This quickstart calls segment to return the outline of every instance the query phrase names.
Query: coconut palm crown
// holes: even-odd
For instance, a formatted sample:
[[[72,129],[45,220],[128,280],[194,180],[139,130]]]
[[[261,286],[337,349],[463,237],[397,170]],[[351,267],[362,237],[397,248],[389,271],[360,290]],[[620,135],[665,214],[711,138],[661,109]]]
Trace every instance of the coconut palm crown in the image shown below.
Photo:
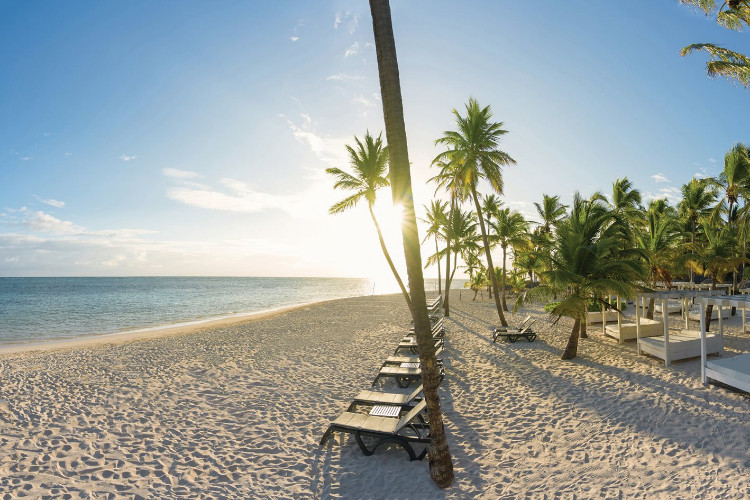
[[[388,154],[387,147],[383,143],[380,135],[374,139],[367,130],[363,143],[359,138],[354,137],[356,148],[349,145],[346,146],[353,175],[336,167],[326,169],[326,172],[337,179],[334,185],[334,189],[342,189],[355,192],[330,207],[329,212],[333,214],[338,214],[354,207],[363,199],[367,201],[369,212],[377,233],[381,249],[406,301],[409,310],[413,313],[413,308],[411,298],[394,264],[383,238],[381,229],[373,210],[376,199],[376,190],[389,186],[388,173]]]
[[[498,285],[492,261],[490,244],[478,192],[479,180],[485,180],[496,194],[502,194],[503,182],[501,171],[502,166],[515,164],[515,160],[499,148],[499,140],[507,131],[502,128],[503,122],[493,122],[490,106],[481,108],[475,99],[470,98],[466,108],[466,115],[462,116],[457,110],[453,110],[457,130],[445,131],[443,137],[436,140],[436,144],[446,146],[447,150],[439,154],[432,162],[449,171],[440,176],[453,182],[452,188],[461,202],[469,198],[474,201],[483,241],[497,312],[502,325],[507,326],[498,295]]]

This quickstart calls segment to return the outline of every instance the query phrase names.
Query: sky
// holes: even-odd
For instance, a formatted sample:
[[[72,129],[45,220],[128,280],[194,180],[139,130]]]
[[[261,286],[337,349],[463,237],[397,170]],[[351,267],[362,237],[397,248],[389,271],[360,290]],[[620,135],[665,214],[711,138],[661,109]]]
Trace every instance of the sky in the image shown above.
[[[0,276],[94,276],[173,275],[370,277],[392,282],[365,205],[339,215],[328,215],[328,207],[348,194],[334,189],[326,167],[349,168],[344,146],[369,131],[376,135],[384,130],[369,4],[364,1],[99,1],[55,2],[0,0]],[[661,197],[678,202],[680,186],[695,176],[715,176],[722,168],[724,154],[737,142],[750,143],[750,91],[730,82],[706,77],[704,55],[678,56],[683,45],[712,41],[747,53],[749,34],[730,32],[675,0],[589,1],[477,1],[391,0],[417,215],[435,195],[433,158],[440,152],[434,141],[454,126],[453,109],[461,111],[472,96],[509,130],[500,145],[518,164],[505,168],[503,202],[532,220],[544,192],[569,202],[575,193],[610,192],[615,179],[627,176],[647,199]],[[397,216],[384,189],[376,205],[392,255],[403,269]],[[429,241],[423,248],[424,258],[435,248]]]

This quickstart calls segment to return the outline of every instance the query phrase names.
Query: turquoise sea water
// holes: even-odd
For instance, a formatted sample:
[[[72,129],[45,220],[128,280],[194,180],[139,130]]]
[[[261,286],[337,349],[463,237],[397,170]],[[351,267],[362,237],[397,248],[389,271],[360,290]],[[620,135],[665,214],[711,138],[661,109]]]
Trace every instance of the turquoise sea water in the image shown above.
[[[368,279],[324,278],[157,277],[101,278],[0,278],[0,345],[35,342],[76,337],[83,335],[112,333],[144,329],[253,313],[301,304],[338,298],[397,292],[396,288],[389,285],[385,288]],[[436,280],[425,280],[428,293],[436,290]],[[460,280],[455,286],[462,286]]]

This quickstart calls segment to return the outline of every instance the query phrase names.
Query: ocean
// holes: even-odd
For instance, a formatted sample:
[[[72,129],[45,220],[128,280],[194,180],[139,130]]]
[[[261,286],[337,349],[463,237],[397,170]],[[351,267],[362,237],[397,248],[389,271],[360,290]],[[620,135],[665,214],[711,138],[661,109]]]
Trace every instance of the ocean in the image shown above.
[[[371,279],[339,278],[186,277],[72,277],[68,278],[0,278],[0,345],[25,344],[100,334],[107,334],[159,328],[250,314],[291,306],[326,300],[383,293],[398,293],[397,285],[374,283]],[[437,292],[437,280],[427,279],[425,284],[428,294]],[[461,287],[464,280],[454,280],[454,287]]]

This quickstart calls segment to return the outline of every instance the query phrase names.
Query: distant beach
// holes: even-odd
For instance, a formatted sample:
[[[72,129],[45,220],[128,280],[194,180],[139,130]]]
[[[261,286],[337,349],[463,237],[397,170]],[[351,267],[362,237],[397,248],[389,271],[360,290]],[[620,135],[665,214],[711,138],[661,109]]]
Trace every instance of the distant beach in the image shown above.
[[[104,342],[0,355],[0,491],[11,496],[125,496],[134,498],[195,497],[258,498],[599,498],[746,498],[750,489],[750,396],[715,385],[702,386],[696,359],[666,367],[661,360],[636,354],[632,342],[620,345],[593,326],[572,363],[558,359],[573,324],[565,318],[554,327],[538,304],[508,316],[512,324],[531,313],[540,337],[534,342],[492,343],[490,327],[498,323],[493,301],[470,301],[472,293],[453,291],[443,356],[447,375],[440,388],[447,433],[456,471],[455,486],[441,492],[429,478],[427,461],[409,462],[401,448],[379,449],[373,457],[363,456],[352,437],[337,435],[322,448],[317,444],[328,423],[346,408],[354,395],[369,386],[383,359],[391,353],[410,322],[400,295],[356,297],[308,305],[225,326],[178,331],[141,340],[118,336]],[[726,355],[750,351],[750,335],[740,333],[738,316],[725,322]]]

